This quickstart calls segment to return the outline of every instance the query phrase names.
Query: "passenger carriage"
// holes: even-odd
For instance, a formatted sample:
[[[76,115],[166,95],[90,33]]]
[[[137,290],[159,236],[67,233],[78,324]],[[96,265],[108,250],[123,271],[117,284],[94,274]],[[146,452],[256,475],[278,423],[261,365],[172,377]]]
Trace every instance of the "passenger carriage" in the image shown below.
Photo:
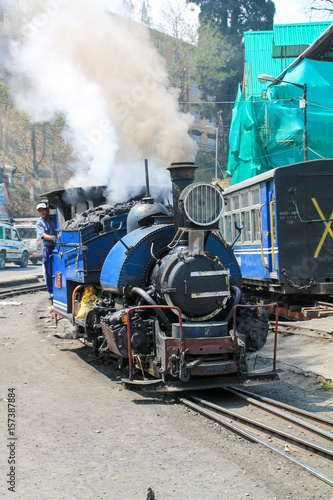
[[[224,192],[226,206],[221,222],[221,231],[226,241],[233,246],[236,258],[240,266],[245,286],[258,287],[274,292],[286,294],[330,295],[333,291],[333,196],[333,159],[304,162],[277,168],[227,188]]]

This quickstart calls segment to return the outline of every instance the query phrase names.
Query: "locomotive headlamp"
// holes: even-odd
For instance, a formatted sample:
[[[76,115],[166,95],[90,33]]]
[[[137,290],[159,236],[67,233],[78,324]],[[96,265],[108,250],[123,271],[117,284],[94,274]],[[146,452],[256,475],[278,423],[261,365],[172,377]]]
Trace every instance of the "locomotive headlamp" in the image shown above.
[[[203,182],[192,184],[185,188],[181,194],[179,199],[180,205],[182,205],[187,218],[191,222],[198,226],[211,226],[219,220],[224,210],[224,199],[221,191],[215,186],[211,184]]]

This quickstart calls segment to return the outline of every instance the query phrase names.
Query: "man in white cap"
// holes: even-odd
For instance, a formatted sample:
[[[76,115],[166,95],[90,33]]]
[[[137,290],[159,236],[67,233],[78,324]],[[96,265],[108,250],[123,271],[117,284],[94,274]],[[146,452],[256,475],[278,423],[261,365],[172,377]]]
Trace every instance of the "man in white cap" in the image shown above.
[[[56,219],[55,215],[50,215],[48,206],[46,202],[41,202],[36,207],[37,211],[40,216],[37,222],[37,233],[38,237],[42,239],[43,243],[42,257],[45,271],[45,278],[46,284],[50,299],[53,300],[53,288],[52,277],[50,271],[49,258],[53,251],[55,244],[57,240],[56,235]]]

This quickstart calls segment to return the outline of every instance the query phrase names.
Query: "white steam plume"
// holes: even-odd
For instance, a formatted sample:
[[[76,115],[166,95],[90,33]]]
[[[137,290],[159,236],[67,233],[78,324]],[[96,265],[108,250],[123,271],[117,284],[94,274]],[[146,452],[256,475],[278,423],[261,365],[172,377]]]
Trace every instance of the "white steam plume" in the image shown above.
[[[169,86],[164,61],[150,41],[148,29],[111,13],[105,0],[20,0],[20,7],[6,7],[16,34],[11,50],[10,71],[13,76],[12,82],[18,106],[35,122],[53,120],[60,113],[65,117],[66,125],[64,136],[73,148],[76,160],[70,185],[91,185],[111,182],[116,193],[113,168],[118,162],[122,169],[137,165],[141,158],[148,157],[165,168],[170,162],[193,161],[196,147],[187,132],[193,118],[178,111],[177,91]],[[133,173],[128,169],[128,181],[132,181]]]

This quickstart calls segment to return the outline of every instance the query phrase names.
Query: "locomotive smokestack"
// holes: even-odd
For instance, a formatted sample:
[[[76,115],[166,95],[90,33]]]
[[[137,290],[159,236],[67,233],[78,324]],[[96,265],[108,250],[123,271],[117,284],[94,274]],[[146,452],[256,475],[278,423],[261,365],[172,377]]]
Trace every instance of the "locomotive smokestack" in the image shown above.
[[[150,197],[151,196],[150,193],[149,178],[148,161],[149,160],[145,159],[145,168],[146,186],[146,197]]]
[[[183,213],[179,210],[178,203],[180,195],[184,188],[193,183],[195,176],[195,171],[197,168],[194,163],[190,162],[185,163],[172,163],[168,169],[170,172],[172,184],[173,202],[174,218],[174,222],[176,230],[180,227],[184,227],[185,223]]]

